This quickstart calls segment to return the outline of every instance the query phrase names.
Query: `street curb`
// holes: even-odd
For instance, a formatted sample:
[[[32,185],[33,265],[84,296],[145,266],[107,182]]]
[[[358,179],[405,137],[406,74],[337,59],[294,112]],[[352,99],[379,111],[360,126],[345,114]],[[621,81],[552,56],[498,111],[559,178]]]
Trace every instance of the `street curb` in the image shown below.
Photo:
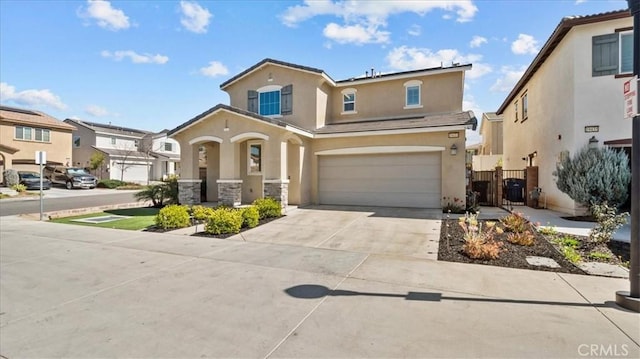
[[[80,208],[65,210],[46,212],[43,213],[44,220],[47,220],[80,215],[94,213],[98,213],[107,210],[119,209],[134,208],[148,207],[150,203],[146,201],[144,202],[135,202],[119,204],[115,204],[92,207]],[[35,220],[39,220],[40,213],[31,213],[29,214],[24,214],[19,216]]]

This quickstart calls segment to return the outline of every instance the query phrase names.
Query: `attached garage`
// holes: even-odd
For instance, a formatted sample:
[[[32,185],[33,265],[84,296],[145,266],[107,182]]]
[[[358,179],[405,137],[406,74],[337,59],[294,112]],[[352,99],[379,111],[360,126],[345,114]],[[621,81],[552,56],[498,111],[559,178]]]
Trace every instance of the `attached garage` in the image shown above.
[[[431,208],[441,208],[441,152],[398,153],[321,155],[318,159],[319,189],[319,203],[324,204],[402,207]]]

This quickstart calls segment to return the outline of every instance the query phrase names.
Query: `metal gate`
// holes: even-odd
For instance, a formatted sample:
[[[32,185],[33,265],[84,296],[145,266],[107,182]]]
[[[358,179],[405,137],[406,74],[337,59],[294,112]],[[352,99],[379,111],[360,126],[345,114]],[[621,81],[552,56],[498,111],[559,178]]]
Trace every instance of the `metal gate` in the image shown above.
[[[503,170],[502,173],[502,205],[525,205],[526,201],[526,170]]]
[[[477,199],[479,205],[490,206],[494,206],[498,205],[494,202],[495,195],[494,193],[495,189],[496,171],[473,171],[472,176],[472,191],[477,193]]]

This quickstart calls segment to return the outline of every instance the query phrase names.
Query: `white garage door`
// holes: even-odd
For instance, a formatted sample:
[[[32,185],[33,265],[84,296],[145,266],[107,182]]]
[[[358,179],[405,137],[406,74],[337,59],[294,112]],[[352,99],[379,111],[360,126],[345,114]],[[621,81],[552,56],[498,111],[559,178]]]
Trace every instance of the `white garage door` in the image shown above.
[[[146,164],[130,163],[128,162],[124,165],[125,169],[123,179],[125,182],[129,182],[146,183],[148,175],[147,176],[148,170]],[[120,163],[118,160],[118,165],[113,166],[110,178],[120,180],[122,174],[121,171]]]
[[[420,153],[349,155],[332,155],[319,157],[319,203],[324,204],[378,206],[429,208],[441,208],[441,152],[436,152]]]

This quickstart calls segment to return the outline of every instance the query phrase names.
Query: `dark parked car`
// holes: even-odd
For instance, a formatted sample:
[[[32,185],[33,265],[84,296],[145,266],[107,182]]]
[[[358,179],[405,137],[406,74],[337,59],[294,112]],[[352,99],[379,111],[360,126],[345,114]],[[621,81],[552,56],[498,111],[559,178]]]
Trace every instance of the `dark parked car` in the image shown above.
[[[25,186],[29,190],[40,190],[40,175],[38,172],[26,171],[18,171],[19,179],[19,183]],[[51,188],[51,182],[47,179],[43,177],[42,184],[42,189],[47,190]]]
[[[44,175],[54,184],[58,184],[65,185],[67,189],[80,188],[95,188],[97,185],[97,179],[83,168],[71,167],[56,167],[46,166],[44,170]]]

